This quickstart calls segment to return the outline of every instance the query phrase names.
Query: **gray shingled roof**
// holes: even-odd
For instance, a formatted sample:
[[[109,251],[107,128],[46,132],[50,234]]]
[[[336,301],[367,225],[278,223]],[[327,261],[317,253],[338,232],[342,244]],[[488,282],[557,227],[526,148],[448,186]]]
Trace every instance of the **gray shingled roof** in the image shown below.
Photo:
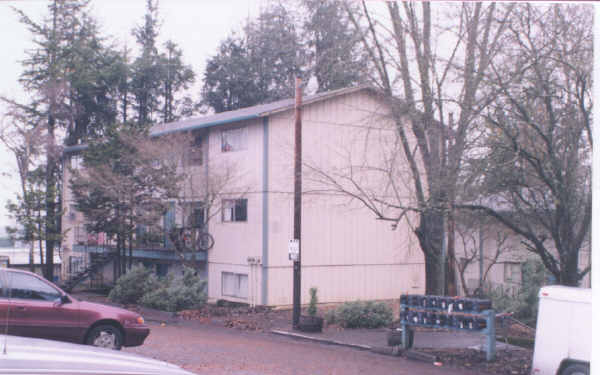
[[[290,98],[270,103],[253,106],[202,117],[191,118],[174,122],[154,125],[150,130],[150,136],[158,136],[181,131],[185,131],[228,124],[250,119],[260,118],[275,113],[295,108],[295,98]],[[346,88],[303,97],[303,105],[309,104],[334,97],[351,93],[366,89],[370,89],[366,86],[357,86],[359,87]]]

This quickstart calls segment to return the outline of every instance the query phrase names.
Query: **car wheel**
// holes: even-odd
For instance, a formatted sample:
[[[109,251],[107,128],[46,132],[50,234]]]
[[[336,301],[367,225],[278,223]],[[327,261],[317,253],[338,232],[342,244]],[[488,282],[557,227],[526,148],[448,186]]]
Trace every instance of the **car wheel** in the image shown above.
[[[93,328],[89,333],[86,340],[86,344],[94,346],[99,347],[116,350],[120,350],[123,342],[123,336],[121,332],[117,327],[110,325],[100,325]]]
[[[589,369],[590,368],[585,365],[581,364],[570,364],[565,368],[561,371],[560,375],[589,375]]]

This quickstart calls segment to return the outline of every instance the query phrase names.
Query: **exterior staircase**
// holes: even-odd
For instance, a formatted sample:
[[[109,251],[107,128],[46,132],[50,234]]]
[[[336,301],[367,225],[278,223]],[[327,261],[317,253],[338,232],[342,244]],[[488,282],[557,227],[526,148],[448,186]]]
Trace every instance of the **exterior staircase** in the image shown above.
[[[99,271],[107,264],[116,259],[117,253],[115,252],[107,252],[105,253],[101,253],[97,256],[93,258],[89,265],[80,271],[72,275],[62,286],[63,289],[68,292],[71,292],[74,287],[81,282],[86,279],[87,279],[95,273]]]

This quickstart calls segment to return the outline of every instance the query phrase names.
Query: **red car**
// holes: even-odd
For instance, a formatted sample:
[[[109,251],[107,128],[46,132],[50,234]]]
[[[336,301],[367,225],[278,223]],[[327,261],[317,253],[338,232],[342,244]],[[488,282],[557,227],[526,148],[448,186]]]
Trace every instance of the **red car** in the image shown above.
[[[31,272],[2,268],[0,272],[0,321],[3,332],[6,326],[7,334],[14,335],[50,339],[91,345],[119,350],[123,346],[140,346],[151,331],[139,314],[123,309],[101,304],[79,301],[41,277]]]

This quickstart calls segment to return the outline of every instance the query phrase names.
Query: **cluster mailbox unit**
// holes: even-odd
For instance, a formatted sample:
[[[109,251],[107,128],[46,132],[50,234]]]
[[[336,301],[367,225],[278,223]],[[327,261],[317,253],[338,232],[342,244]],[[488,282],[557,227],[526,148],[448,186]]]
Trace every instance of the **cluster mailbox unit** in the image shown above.
[[[463,330],[480,333],[487,336],[486,357],[488,361],[494,360],[496,335],[495,328],[495,315],[490,299],[481,299],[424,295],[400,295],[400,321],[402,325],[402,342],[405,349],[409,348],[412,343],[408,336],[412,334],[408,331],[410,326],[451,329],[452,330]]]

